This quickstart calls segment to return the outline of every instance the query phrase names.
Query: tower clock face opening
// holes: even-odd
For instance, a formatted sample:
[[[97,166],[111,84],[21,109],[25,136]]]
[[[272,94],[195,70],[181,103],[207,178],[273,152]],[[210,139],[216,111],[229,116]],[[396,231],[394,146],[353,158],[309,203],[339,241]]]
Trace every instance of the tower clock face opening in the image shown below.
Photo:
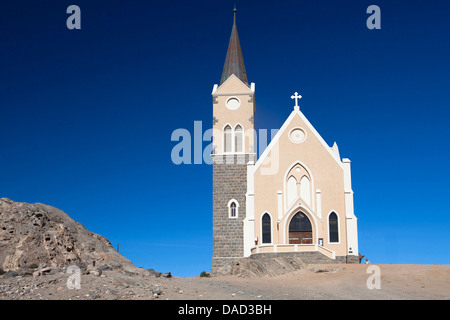
[[[235,97],[230,97],[226,102],[226,107],[230,110],[237,110],[239,108],[241,103],[240,103],[239,99]]]

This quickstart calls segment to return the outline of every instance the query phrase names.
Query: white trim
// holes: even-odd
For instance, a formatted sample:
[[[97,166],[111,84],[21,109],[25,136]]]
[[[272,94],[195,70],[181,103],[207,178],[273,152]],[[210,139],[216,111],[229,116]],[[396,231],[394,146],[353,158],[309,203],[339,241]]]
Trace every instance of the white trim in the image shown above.
[[[351,161],[347,158],[342,159],[344,172],[344,180],[345,214],[346,233],[347,249],[347,254],[352,255],[359,255],[358,242],[357,219],[354,214],[354,210],[353,193],[351,183]],[[350,248],[352,249],[350,253]]]
[[[235,92],[231,93],[227,92],[228,93],[213,93],[213,96],[231,96],[229,95],[236,96],[244,96],[242,95],[252,96],[253,94],[253,92],[243,93]]]
[[[228,218],[232,219],[236,219],[238,218],[238,214],[239,202],[236,200],[234,199],[230,199],[227,205],[228,209]],[[234,203],[236,204],[236,209],[235,216],[232,216],[231,213],[231,204]]]
[[[332,147],[333,152],[335,153],[338,158],[340,158],[340,155],[338,146],[336,142],[335,141]],[[342,159],[342,161],[343,163],[345,159]]]
[[[254,163],[251,159],[247,164],[247,181],[246,204],[246,213],[245,217],[243,221],[243,227],[244,257],[247,257],[251,255],[251,250],[255,245],[255,229],[254,206],[254,170],[253,172]]]
[[[341,240],[340,223],[340,218],[338,212],[335,210],[331,210],[328,214],[326,219],[326,223],[327,229],[326,229],[328,241],[329,246],[330,245],[337,245],[341,244]],[[331,214],[333,212],[336,214],[337,218],[338,237],[338,242],[331,242],[330,239],[330,231],[329,218]]]
[[[336,161],[340,168],[343,168],[342,162],[340,160],[336,155],[332,149],[328,146],[324,140],[303,114],[300,110],[295,110],[291,112],[291,113],[280,129],[272,140],[268,146],[264,151],[258,160],[255,165],[255,170],[258,170],[259,166],[263,163],[265,159],[272,150],[277,143],[280,138],[284,133],[295,116],[298,115],[302,119],[306,126],[313,134],[319,141],[328,152],[332,158]]]
[[[321,191],[322,190],[318,189],[316,191],[316,213],[319,218],[322,219],[322,209],[321,203],[322,205],[321,198]]]
[[[352,217],[354,218],[346,218],[345,222],[346,224],[347,247],[347,253],[350,255],[359,255],[358,242],[357,225],[357,221],[356,217]],[[351,251],[350,253],[350,249],[351,247]]]
[[[236,75],[232,74],[217,88],[216,92],[221,89],[221,87],[225,85],[232,77],[236,78],[238,81],[248,89],[249,89],[249,93],[239,93],[242,94],[252,94],[253,92],[249,86],[247,85],[240,79],[236,76]],[[219,94],[215,93],[215,95],[221,95],[219,92]]]
[[[344,175],[344,188],[346,193],[350,193],[349,192],[353,193],[352,189],[351,180],[351,162],[348,158],[344,158],[342,161],[343,165]]]
[[[260,217],[260,230],[261,244],[267,244],[265,245],[273,244],[273,234],[274,236],[273,227],[273,218],[269,211],[264,211],[262,215]],[[266,214],[268,214],[270,218],[270,238],[271,242],[267,243],[263,243],[263,237],[262,222],[263,216]]]
[[[280,221],[283,217],[283,194],[281,190],[278,190],[277,194],[278,208],[278,221]]]
[[[310,210],[306,207],[301,205],[297,205],[289,211],[289,214],[286,214],[286,219],[283,219],[283,225],[281,229],[283,233],[282,238],[284,243],[288,245],[289,223],[286,223],[291,220],[294,215],[295,214],[299,211],[301,211],[307,215],[312,225],[312,229],[314,229],[313,234],[313,243],[311,244],[317,244],[318,240],[318,222],[316,219],[316,215]]]

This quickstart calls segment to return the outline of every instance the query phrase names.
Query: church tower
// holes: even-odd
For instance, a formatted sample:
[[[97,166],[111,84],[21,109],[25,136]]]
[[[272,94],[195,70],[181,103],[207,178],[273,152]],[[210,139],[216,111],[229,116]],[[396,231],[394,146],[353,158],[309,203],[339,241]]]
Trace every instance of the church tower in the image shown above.
[[[254,129],[255,95],[255,85],[248,80],[236,24],[236,9],[234,9],[234,20],[220,84],[214,86],[212,91],[213,109],[213,150],[211,155],[213,167],[213,253],[211,271],[212,275],[231,274],[238,260],[249,257],[256,259],[268,257],[288,258],[297,257],[306,263],[359,263],[357,219],[354,212],[351,178],[350,159],[341,157],[336,143],[331,146],[327,144],[300,109],[298,102],[301,97],[297,92],[290,97],[296,101],[291,113],[260,157],[256,158],[256,133]]]
[[[256,160],[255,147],[254,117],[255,107],[254,101],[255,95],[255,87],[254,83],[249,84],[245,67],[236,24],[236,9],[234,9],[234,19],[220,85],[215,84],[212,91],[213,105],[213,151],[212,155],[213,171],[213,255],[211,273],[216,274],[229,273],[232,264],[235,259],[249,255],[249,251],[244,244],[252,241],[253,221],[246,213],[249,205],[248,179],[252,179],[253,172],[252,168]]]

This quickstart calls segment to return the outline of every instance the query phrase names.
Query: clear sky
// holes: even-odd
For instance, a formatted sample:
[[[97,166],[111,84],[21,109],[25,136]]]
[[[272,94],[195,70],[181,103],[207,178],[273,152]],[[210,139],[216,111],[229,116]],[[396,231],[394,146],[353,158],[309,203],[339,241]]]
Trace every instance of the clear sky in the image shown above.
[[[248,79],[256,84],[256,107],[255,124],[257,129],[279,129],[292,110],[291,96],[296,90],[302,95],[301,110],[329,145],[337,141],[341,156],[351,159],[355,209],[358,225],[360,251],[373,263],[391,263],[450,264],[449,158],[450,89],[450,2],[443,0],[423,1],[333,1],[167,1],[71,0],[13,1],[0,1],[0,196],[18,201],[47,203],[63,210],[90,230],[104,236],[136,265],[182,276],[193,276],[210,270],[212,253],[212,167],[206,164],[176,165],[171,161],[171,151],[177,142],[171,141],[172,132],[181,127],[193,133],[194,121],[202,121],[204,131],[212,126],[212,88],[220,79],[232,25],[234,3],[238,7],[237,23]],[[369,30],[366,26],[367,6],[377,4],[381,10],[381,30]],[[66,8],[74,3],[81,8],[81,30],[68,30]]]

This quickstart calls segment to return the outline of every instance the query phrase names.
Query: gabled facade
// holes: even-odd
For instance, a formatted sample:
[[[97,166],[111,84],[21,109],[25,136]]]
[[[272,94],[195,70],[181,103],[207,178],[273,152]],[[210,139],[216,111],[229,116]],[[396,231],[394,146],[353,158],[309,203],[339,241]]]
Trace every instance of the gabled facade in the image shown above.
[[[351,186],[350,159],[341,159],[336,143],[330,148],[302,113],[297,103],[297,95],[294,109],[260,158],[256,159],[254,121],[255,103],[255,85],[248,82],[237,32],[236,12],[220,86],[214,85],[212,94],[213,102],[213,245],[212,274],[226,274],[230,272],[233,264],[237,259],[254,255],[282,254],[311,256],[311,253],[325,261],[340,263],[359,263],[356,217],[353,211],[353,192]]]

